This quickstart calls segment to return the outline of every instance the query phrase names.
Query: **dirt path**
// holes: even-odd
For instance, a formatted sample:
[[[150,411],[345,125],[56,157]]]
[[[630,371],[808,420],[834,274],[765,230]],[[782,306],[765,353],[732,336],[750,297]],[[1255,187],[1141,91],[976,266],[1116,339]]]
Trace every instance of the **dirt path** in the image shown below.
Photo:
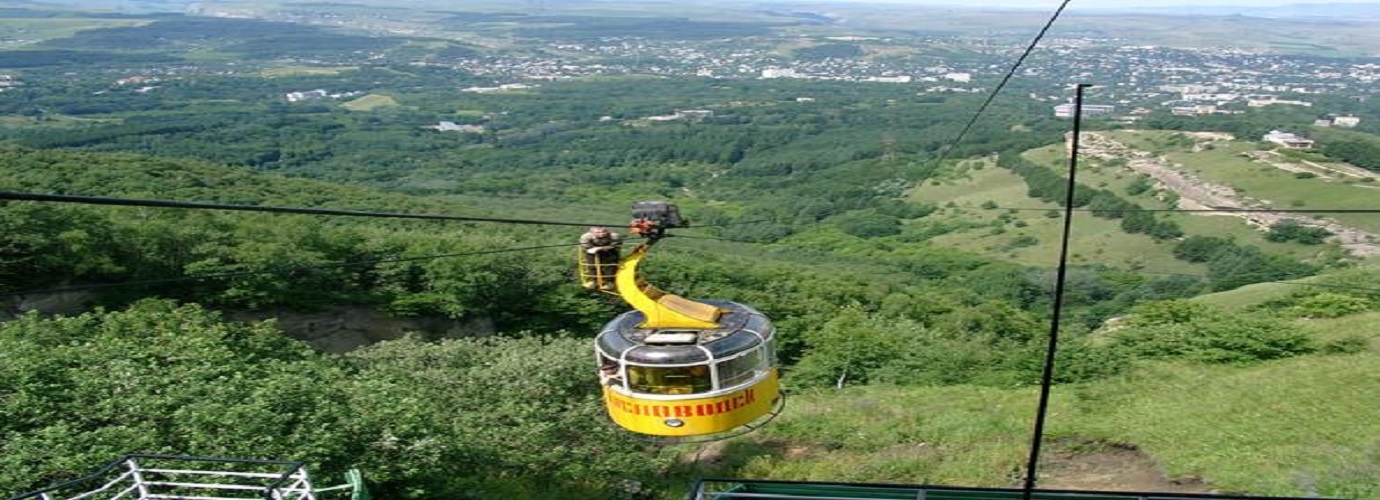
[[[1169,478],[1154,459],[1134,446],[1084,438],[1059,438],[1048,441],[1041,454],[1036,488],[1093,491],[1179,493],[1220,493],[1207,481],[1197,477]],[[757,442],[727,440],[709,443],[682,454],[678,459],[684,464],[695,464],[704,475],[733,477],[740,474],[739,469],[755,457],[768,455],[782,461],[817,459],[829,451],[772,440]],[[943,452],[938,448],[921,443],[902,443],[877,452],[903,460],[938,459]],[[1021,487],[1021,480],[1013,478],[1013,482],[1004,486]]]
[[[1245,154],[1253,160],[1265,163],[1275,168],[1292,172],[1310,173],[1323,178],[1352,179],[1369,179],[1380,180],[1380,174],[1349,165],[1339,164],[1326,165],[1306,160],[1294,160],[1286,157],[1275,151],[1252,151]]]
[[[1205,181],[1183,171],[1182,167],[1161,156],[1156,156],[1149,152],[1137,150],[1102,133],[1087,132],[1080,139],[1083,155],[1104,160],[1125,159],[1128,167],[1137,172],[1148,175],[1158,183],[1159,187],[1176,193],[1179,198],[1177,207],[1189,210],[1220,209],[1270,209],[1268,201],[1242,196],[1232,187]],[[1363,258],[1380,254],[1380,235],[1340,224],[1332,220],[1313,216],[1273,212],[1207,212],[1203,215],[1223,215],[1237,217],[1262,230],[1285,220],[1293,220],[1308,226],[1324,228],[1334,234],[1331,239],[1356,256]],[[1229,135],[1208,133],[1187,133],[1200,141],[1195,150],[1207,142],[1232,139]]]
[[[1043,489],[1059,489],[1089,491],[1154,492],[1169,493],[1217,493],[1204,480],[1195,477],[1185,478],[1168,478],[1151,458],[1132,446],[1097,443],[1071,443],[1067,441],[1056,441],[1051,444],[1049,453],[1042,458],[1037,487]]]

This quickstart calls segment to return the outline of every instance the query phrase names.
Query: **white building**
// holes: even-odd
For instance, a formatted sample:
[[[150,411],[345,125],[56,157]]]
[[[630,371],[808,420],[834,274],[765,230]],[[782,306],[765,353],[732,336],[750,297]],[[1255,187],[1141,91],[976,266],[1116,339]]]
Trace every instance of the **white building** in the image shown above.
[[[908,75],[903,75],[899,76],[875,76],[866,78],[865,81],[872,82],[897,83],[908,83],[912,81],[912,77]]]
[[[1262,140],[1272,143],[1277,144],[1289,149],[1308,149],[1313,147],[1315,141],[1300,137],[1295,134],[1276,130],[1272,130],[1271,132],[1263,136]]]
[[[1175,115],[1185,116],[1208,115],[1216,112],[1216,105],[1195,105],[1193,106],[1177,106],[1171,108],[1171,113]]]
[[[761,78],[767,79],[774,78],[795,78],[800,77],[793,68],[769,68],[761,70]]]
[[[1084,104],[1082,107],[1082,117],[1110,114],[1115,111],[1115,106],[1111,105],[1106,105]],[[1067,103],[1054,106],[1054,116],[1060,118],[1073,118],[1075,105],[1071,103]]]
[[[466,124],[459,124],[449,121],[441,121],[434,128],[440,131],[453,131],[467,133],[481,133],[485,131],[485,127],[482,125]]]
[[[301,92],[294,92],[286,94],[286,99],[290,102],[296,102],[308,100],[321,99],[328,97],[328,92],[323,89],[318,89],[314,90]]]
[[[1339,127],[1345,127],[1350,128],[1359,125],[1360,119],[1359,117],[1351,116],[1339,116],[1332,119],[1332,124]]]
[[[1247,95],[1247,105],[1251,107],[1261,107],[1276,104],[1296,105],[1303,106],[1312,106],[1311,102],[1279,99],[1278,96],[1270,95]]]

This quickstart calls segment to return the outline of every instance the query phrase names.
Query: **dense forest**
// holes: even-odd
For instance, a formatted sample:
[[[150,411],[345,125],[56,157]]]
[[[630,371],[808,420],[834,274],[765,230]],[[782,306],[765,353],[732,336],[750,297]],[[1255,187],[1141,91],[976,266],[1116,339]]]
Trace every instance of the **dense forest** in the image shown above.
[[[414,40],[342,34],[303,25],[178,17],[139,27],[96,30],[24,50],[0,51],[0,67],[21,70],[25,85],[4,90],[0,109],[0,192],[90,196],[555,222],[534,225],[0,200],[0,348],[10,362],[0,364],[0,492],[20,492],[69,479],[126,452],[302,459],[325,478],[361,467],[378,498],[632,498],[626,482],[636,480],[665,497],[698,472],[676,452],[631,438],[604,421],[589,348],[591,335],[624,307],[580,290],[572,276],[578,224],[622,222],[632,200],[670,199],[693,223],[658,246],[645,269],[648,280],[683,296],[742,301],[775,319],[786,387],[804,393],[862,386],[1024,388],[1040,383],[1057,270],[929,244],[937,236],[967,228],[933,218],[939,204],[907,198],[912,189],[985,159],[1022,181],[1027,199],[1070,206],[1172,247],[1174,258],[1206,267],[1204,275],[1145,273],[1109,255],[1102,264],[1067,268],[1057,384],[1090,384],[1132,376],[1151,362],[1243,367],[1308,355],[1347,355],[1370,350],[1366,337],[1315,338],[1295,320],[1344,317],[1380,308],[1372,274],[1343,258],[1300,260],[1246,240],[1199,231],[1144,208],[1132,193],[1084,183],[1067,192],[1066,173],[1022,159],[1022,152],[1061,142],[1068,126],[1015,85],[977,122],[966,123],[983,97],[886,83],[633,76],[550,81],[495,93],[460,90],[506,83],[492,78],[353,52],[400,52]],[[340,354],[313,350],[273,322],[232,322],[226,316],[245,311],[319,311],[339,307],[492,325],[473,337],[425,332]],[[1253,138],[1304,113],[1266,109],[1193,121],[1165,114],[1148,116],[1142,125],[1173,130],[1219,130]],[[1320,283],[1243,312],[1186,300],[1207,293],[1310,276]],[[287,60],[331,68],[324,72],[151,71],[184,64],[207,47],[248,60]],[[1368,158],[1380,141],[1362,131],[1319,131],[1336,139],[1318,153],[1374,170]],[[636,27],[671,36],[688,30],[706,37],[752,35],[765,26],[669,19]],[[1328,235],[1296,225],[1280,225],[1258,239],[1318,247]],[[828,44],[800,50],[801,58],[857,56],[854,44]],[[464,44],[438,43],[429,49],[461,59],[476,54]],[[63,315],[41,310],[47,300],[69,303]],[[288,93],[327,90],[317,99],[289,100]],[[133,73],[146,76],[138,86],[116,81]],[[587,28],[546,28],[579,38]],[[437,126],[444,122],[472,126],[462,132]],[[509,14],[454,22],[504,21]]]

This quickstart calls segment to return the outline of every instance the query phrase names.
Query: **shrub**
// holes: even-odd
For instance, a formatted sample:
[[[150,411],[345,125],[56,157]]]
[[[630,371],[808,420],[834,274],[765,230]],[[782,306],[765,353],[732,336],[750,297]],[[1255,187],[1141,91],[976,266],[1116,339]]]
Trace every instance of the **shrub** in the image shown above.
[[[1353,354],[1363,352],[1369,349],[1370,343],[1369,339],[1363,336],[1353,334],[1337,339],[1328,342],[1321,346],[1320,351],[1327,354]]]
[[[1306,226],[1296,220],[1285,220],[1271,226],[1270,230],[1266,237],[1267,241],[1278,242],[1294,241],[1301,244],[1312,245],[1320,244],[1328,237],[1332,236],[1331,232],[1323,228]]]
[[[1008,248],[1020,248],[1038,245],[1040,241],[1036,237],[1029,235],[1021,235],[1012,240],[1008,245]]]
[[[836,222],[840,230],[847,234],[862,238],[871,238],[895,235],[901,232],[901,223],[896,217],[872,212],[854,212],[837,217]]]
[[[1334,318],[1366,311],[1372,308],[1372,302],[1365,298],[1335,293],[1325,292],[1304,298],[1288,310],[1289,313],[1298,317],[1313,318]]]
[[[1185,301],[1167,301],[1137,308],[1127,328],[1115,332],[1112,337],[1115,344],[1127,349],[1138,357],[1156,359],[1175,358],[1214,363],[1244,363],[1289,357],[1314,351],[1315,347],[1307,334],[1282,319],[1234,314]]]

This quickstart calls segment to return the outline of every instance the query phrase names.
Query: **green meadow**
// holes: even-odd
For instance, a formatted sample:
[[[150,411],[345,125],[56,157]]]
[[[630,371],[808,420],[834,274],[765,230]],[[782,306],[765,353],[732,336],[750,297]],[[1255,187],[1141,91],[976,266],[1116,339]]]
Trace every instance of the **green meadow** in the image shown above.
[[[387,107],[396,107],[400,105],[393,97],[379,94],[369,94],[344,103],[343,102],[342,107],[354,111],[367,111]]]
[[[62,18],[0,18],[0,47],[26,45],[50,39],[68,38],[81,31],[106,28],[144,26],[152,21],[135,19],[84,18]],[[5,41],[20,42],[11,46]]]
[[[1327,319],[1295,320],[1319,345],[1345,337],[1365,338],[1369,347],[1347,354],[1317,354],[1247,365],[1211,365],[1181,362],[1146,362],[1118,378],[1053,387],[1041,463],[1058,454],[1068,470],[1097,471],[1098,449],[1113,448],[1138,455],[1163,478],[1164,489],[1181,484],[1200,485],[1198,492],[1243,493],[1256,495],[1367,498],[1380,497],[1380,404],[1380,328],[1380,314],[1374,311]],[[723,445],[726,455],[737,458],[698,465],[704,475],[804,480],[1020,487],[1027,458],[1039,390],[1033,387],[1002,388],[967,386],[901,388],[877,385],[791,394],[785,413],[772,425]],[[1300,288],[1292,284],[1262,284],[1203,298],[1223,307],[1250,308]],[[1122,471],[1103,471],[1103,481],[1113,485]]]

